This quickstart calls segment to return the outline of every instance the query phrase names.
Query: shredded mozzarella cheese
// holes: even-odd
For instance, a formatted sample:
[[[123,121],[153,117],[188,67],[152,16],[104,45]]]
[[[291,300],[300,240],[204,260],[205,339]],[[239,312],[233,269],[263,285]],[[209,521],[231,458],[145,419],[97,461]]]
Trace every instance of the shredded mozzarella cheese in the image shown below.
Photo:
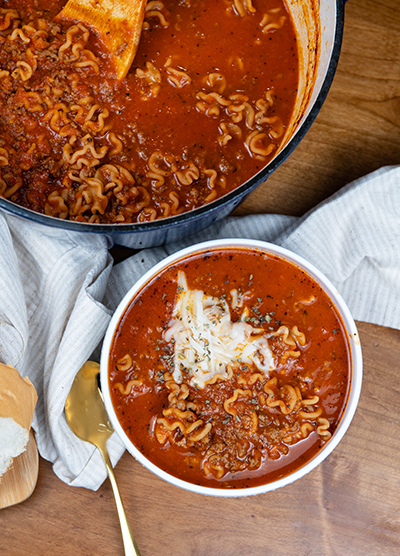
[[[178,277],[178,294],[172,317],[167,329],[164,334],[164,341],[173,342],[174,348],[174,367],[173,378],[178,383],[182,383],[185,374],[185,381],[198,388],[202,388],[217,375],[227,379],[229,367],[242,363],[252,364],[267,377],[269,372],[275,368],[274,358],[268,344],[268,340],[262,328],[255,328],[243,320],[232,323],[229,307],[225,299],[206,295],[200,290],[189,290],[185,273],[179,270]]]

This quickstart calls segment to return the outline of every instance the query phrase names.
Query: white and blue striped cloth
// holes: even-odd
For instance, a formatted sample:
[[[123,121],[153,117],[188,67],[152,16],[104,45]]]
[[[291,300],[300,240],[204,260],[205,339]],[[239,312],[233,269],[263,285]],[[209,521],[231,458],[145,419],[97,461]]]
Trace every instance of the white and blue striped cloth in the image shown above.
[[[281,245],[303,256],[321,270],[341,292],[355,319],[400,329],[400,167],[387,167],[352,183],[301,218],[278,215],[255,215],[244,217],[231,217],[181,242],[142,251],[114,267],[108,250],[112,243],[105,237],[92,235],[88,236],[45,227],[4,213],[0,213],[0,360],[17,368],[23,376],[29,376],[37,390],[39,398],[33,423],[40,455],[53,463],[55,473],[68,484],[97,490],[106,477],[105,467],[97,450],[90,445],[81,441],[70,431],[64,415],[64,403],[75,375],[83,363],[88,360],[101,341],[113,311],[125,293],[139,277],[159,260],[185,246],[214,238],[242,237],[264,240]],[[114,465],[124,451],[121,443],[114,434],[107,444]]]

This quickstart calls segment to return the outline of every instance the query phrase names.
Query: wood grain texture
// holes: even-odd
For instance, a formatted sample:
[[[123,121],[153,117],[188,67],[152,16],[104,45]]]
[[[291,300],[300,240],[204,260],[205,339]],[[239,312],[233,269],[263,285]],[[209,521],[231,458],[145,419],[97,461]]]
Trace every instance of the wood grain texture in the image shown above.
[[[400,331],[359,322],[359,327],[365,362],[363,387],[359,407],[347,434],[335,450],[318,468],[302,479],[277,491],[249,498],[225,499],[206,497],[181,490],[158,479],[126,453],[116,467],[116,474],[130,523],[143,556],[265,556],[270,553],[279,556],[390,556],[398,553],[400,534],[399,507],[400,478],[398,458],[400,451],[397,416],[400,412],[400,387],[397,379],[400,348]],[[108,481],[96,492],[66,486],[54,474],[49,463],[41,460],[38,484],[33,494],[25,503],[0,511],[0,554],[17,556],[49,554],[83,556],[100,553],[104,556],[122,555],[122,543],[111,488]]]
[[[244,499],[215,499],[182,491],[158,479],[125,454],[115,469],[131,526],[143,556],[316,556],[392,556],[400,551],[400,489],[398,416],[400,412],[400,387],[398,379],[400,355],[400,331],[358,323],[364,356],[364,380],[359,407],[347,434],[333,453],[315,470],[299,481],[275,492]],[[347,3],[343,49],[334,83],[319,116],[296,151],[245,203],[237,212],[243,214],[258,212],[274,212],[300,215],[350,181],[382,166],[400,163],[400,3],[396,0],[351,0]],[[55,476],[49,463],[41,459],[38,483],[33,494],[25,503],[0,511],[0,554],[7,556],[65,555],[84,556],[89,555],[120,556],[123,552],[118,522],[110,486],[108,481],[96,492],[68,487]]]
[[[12,467],[0,478],[0,509],[8,507],[22,502],[28,498],[32,493],[35,487],[37,481],[39,465],[39,458],[35,439],[33,431],[31,429],[28,443],[25,451],[13,460]]]

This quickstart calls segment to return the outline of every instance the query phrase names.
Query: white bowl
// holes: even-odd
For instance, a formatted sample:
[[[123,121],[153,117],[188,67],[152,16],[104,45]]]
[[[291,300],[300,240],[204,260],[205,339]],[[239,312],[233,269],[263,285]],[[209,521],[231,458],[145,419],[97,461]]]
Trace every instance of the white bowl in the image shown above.
[[[226,497],[234,497],[254,495],[271,491],[291,483],[307,474],[320,464],[334,449],[343,437],[349,426],[356,410],[361,390],[362,378],[362,357],[360,341],[356,326],[348,308],[340,294],[330,281],[314,266],[298,255],[278,246],[265,242],[248,239],[224,239],[210,241],[194,245],[179,251],[161,261],[141,277],[132,287],[119,304],[111,320],[104,339],[101,357],[101,386],[107,411],[112,424],[128,451],[141,463],[148,469],[163,479],[179,487],[201,494]],[[206,487],[190,483],[175,477],[164,471],[152,463],[138,450],[125,433],[115,413],[111,398],[109,384],[109,355],[115,333],[121,318],[131,301],[147,282],[164,269],[179,260],[205,250],[228,247],[240,247],[254,248],[275,255],[288,261],[303,270],[319,284],[331,300],[342,320],[348,341],[350,364],[350,385],[346,405],[335,431],[329,440],[314,457],[301,467],[283,478],[256,487],[231,489]]]

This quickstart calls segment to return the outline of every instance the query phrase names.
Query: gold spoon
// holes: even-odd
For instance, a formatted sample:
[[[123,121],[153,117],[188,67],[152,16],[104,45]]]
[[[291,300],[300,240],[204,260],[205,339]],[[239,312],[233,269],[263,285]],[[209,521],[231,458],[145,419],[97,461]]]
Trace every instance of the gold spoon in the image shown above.
[[[128,72],[135,56],[139,44],[147,0],[69,0],[56,18],[57,21],[67,20],[80,22],[93,28],[109,52],[119,80],[123,79]]]
[[[65,410],[68,423],[75,435],[97,447],[100,451],[104,461],[112,487],[119,517],[125,552],[125,556],[141,556],[133,536],[127,518],[106,446],[106,442],[114,431],[106,412],[101,392],[98,384],[99,366],[96,362],[87,361],[77,374],[75,378],[65,404]]]

